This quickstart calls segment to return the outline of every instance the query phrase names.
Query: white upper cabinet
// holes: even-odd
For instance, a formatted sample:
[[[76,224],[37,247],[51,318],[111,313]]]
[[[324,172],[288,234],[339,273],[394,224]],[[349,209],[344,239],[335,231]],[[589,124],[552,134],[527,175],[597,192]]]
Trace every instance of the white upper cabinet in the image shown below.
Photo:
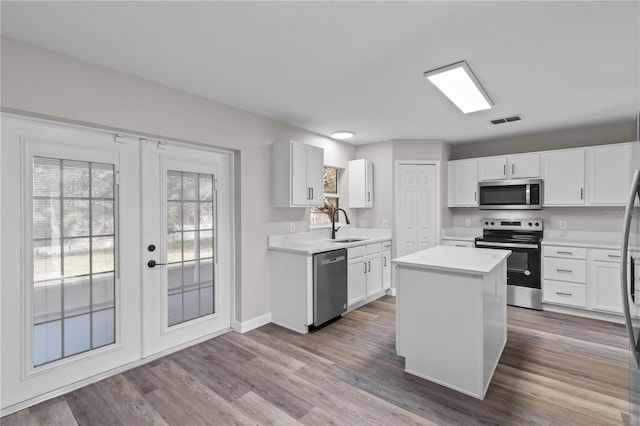
[[[272,203],[274,207],[299,207],[322,206],[324,201],[323,190],[323,180],[324,152],[322,148],[290,141],[275,143],[272,147]]]
[[[498,156],[496,157],[486,157],[478,159],[478,173],[480,181],[506,179],[507,177],[507,156]]]
[[[448,194],[449,194],[448,207],[478,207],[478,159],[466,159],[464,160],[456,160],[448,162],[449,189]]]
[[[536,153],[516,155],[478,158],[478,164],[479,180],[483,181],[488,180],[510,179],[531,178],[540,177],[540,154]]]
[[[544,188],[544,206],[558,205],[560,206],[567,205],[585,205],[585,149],[570,149],[568,150],[562,150],[543,152],[542,157]]]
[[[362,208],[373,207],[373,164],[371,161],[364,159],[360,159],[356,160],[348,161],[349,193],[349,208]]]
[[[617,144],[608,146],[600,146],[587,148],[587,171],[586,175],[587,179],[587,204],[594,205],[623,205],[626,203],[632,178],[632,144]]]

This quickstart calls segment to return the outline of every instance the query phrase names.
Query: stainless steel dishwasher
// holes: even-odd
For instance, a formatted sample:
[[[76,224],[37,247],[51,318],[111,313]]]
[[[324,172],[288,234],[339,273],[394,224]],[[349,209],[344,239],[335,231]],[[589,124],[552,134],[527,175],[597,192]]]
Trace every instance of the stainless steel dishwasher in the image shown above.
[[[314,326],[318,326],[346,312],[347,308],[347,249],[340,249],[314,255],[313,281],[314,301]]]

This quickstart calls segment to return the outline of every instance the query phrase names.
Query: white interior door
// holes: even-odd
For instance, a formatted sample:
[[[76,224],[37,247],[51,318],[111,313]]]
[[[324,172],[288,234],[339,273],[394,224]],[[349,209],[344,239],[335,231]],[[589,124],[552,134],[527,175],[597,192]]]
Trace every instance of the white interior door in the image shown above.
[[[398,164],[396,187],[397,207],[396,216],[397,242],[396,255],[401,256],[434,246],[437,242],[437,215],[436,176],[436,166],[432,164]]]
[[[3,409],[52,392],[140,358],[140,328],[139,252],[128,248],[139,247],[139,145],[115,142],[113,135],[29,121],[2,115],[2,278],[1,324],[2,328],[1,388]]]
[[[143,228],[143,356],[147,356],[230,328],[231,241],[230,192],[230,156],[226,154],[205,150],[145,141],[142,147],[143,166],[142,173],[143,196],[142,200]]]

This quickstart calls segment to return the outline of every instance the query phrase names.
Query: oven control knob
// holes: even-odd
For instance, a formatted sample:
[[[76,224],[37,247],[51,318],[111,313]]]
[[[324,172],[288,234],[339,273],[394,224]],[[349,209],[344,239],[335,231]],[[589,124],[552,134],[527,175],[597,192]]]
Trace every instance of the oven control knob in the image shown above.
[[[496,224],[492,221],[491,224],[492,225]]]
[[[533,225],[530,221],[528,224],[530,227],[533,226]]]
[[[538,227],[539,225],[538,221],[537,223],[536,221],[535,226]]]
[[[484,224],[487,225],[489,224],[488,221],[485,221]]]

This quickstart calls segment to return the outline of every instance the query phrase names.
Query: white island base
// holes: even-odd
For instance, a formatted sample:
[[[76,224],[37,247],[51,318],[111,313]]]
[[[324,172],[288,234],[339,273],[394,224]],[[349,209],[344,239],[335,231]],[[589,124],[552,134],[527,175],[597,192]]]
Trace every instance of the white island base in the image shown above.
[[[506,313],[506,260],[511,252],[507,250],[481,249],[444,246],[438,246],[393,260],[397,292],[396,348],[399,355],[405,357],[405,372],[426,379],[483,400],[507,340]]]

